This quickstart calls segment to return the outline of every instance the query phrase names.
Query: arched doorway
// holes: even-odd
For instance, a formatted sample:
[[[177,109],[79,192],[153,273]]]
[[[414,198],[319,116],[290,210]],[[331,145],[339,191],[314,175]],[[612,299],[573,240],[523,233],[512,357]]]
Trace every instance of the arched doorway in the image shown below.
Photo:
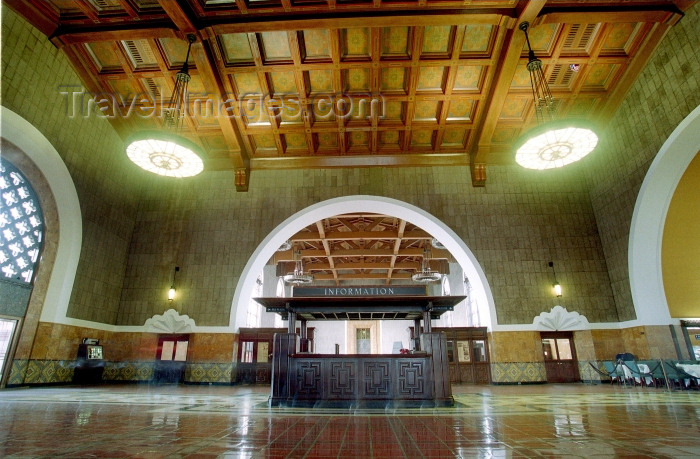
[[[258,245],[244,268],[237,285],[232,304],[232,310],[229,327],[237,331],[245,322],[247,310],[246,306],[256,280],[257,276],[274,253],[290,236],[313,222],[339,214],[351,212],[368,212],[398,216],[422,228],[437,238],[454,257],[472,283],[474,297],[477,302],[489,307],[484,309],[486,316],[484,321],[490,329],[497,324],[493,297],[485,275],[474,255],[457,234],[441,221],[427,212],[413,205],[394,199],[384,197],[359,195],[336,198],[321,202],[295,213],[279,225]]]

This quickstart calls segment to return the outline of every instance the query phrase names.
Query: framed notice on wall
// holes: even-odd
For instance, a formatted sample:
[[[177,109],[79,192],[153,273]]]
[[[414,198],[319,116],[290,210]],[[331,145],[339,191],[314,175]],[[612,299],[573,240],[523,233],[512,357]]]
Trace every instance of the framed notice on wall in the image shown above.
[[[470,354],[469,341],[457,341],[458,358],[459,362],[470,362],[471,358],[470,359]]]

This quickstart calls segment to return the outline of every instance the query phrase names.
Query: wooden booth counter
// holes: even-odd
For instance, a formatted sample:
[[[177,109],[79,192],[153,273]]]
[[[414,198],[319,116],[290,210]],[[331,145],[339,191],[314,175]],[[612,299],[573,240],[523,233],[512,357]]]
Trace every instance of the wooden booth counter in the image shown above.
[[[442,313],[453,309],[456,304],[463,300],[464,296],[415,296],[399,297],[395,296],[390,298],[363,297],[321,298],[317,297],[269,298],[255,298],[270,312],[277,312],[289,321],[289,330],[294,330],[296,318],[302,321],[302,335],[306,320],[415,320],[418,330],[423,319],[423,332],[419,337],[420,351],[410,354],[315,354],[299,352],[299,342],[306,337],[293,333],[277,333],[274,338],[270,406],[386,407],[391,406],[450,406],[454,404],[448,375],[447,344],[444,332],[432,333],[429,320],[438,318]]]

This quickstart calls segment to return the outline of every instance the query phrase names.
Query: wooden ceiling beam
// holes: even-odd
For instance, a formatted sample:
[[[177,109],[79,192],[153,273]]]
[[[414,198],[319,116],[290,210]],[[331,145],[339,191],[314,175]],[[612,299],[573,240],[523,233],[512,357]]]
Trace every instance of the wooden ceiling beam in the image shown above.
[[[392,269],[390,262],[355,262],[337,263],[332,267],[327,263],[318,262],[312,263],[304,263],[304,271],[314,271],[318,270],[323,271],[356,270],[388,270]],[[415,271],[421,268],[421,262],[402,262],[396,263],[394,269],[411,270]]]
[[[317,249],[301,249],[298,255],[302,258],[321,258],[332,257],[336,258],[351,257],[385,257],[389,258],[393,256],[402,257],[423,257],[424,253],[423,248],[403,248],[395,255],[393,249],[348,249],[332,250],[330,254],[326,254],[325,250]],[[272,258],[273,263],[289,261],[295,261],[293,250],[275,252]],[[431,258],[432,260],[443,259],[451,259],[449,251],[440,249],[433,249]]]
[[[369,273],[350,273],[346,274],[338,274],[338,281],[355,280],[383,280],[386,278],[386,274]],[[314,274],[314,281],[334,281],[334,274]],[[411,273],[394,273],[391,279],[398,280],[407,280],[411,278]]]
[[[290,241],[294,242],[311,241],[336,241],[359,240],[384,240],[419,239],[428,240],[433,238],[430,234],[422,230],[415,230],[407,231],[400,235],[398,230],[368,231],[345,231],[319,232],[308,231],[300,232],[291,237]]]
[[[69,61],[87,90],[85,97],[92,98],[91,94],[102,95],[109,94],[109,91],[102,87],[101,82],[94,77],[86,62],[84,62],[81,56],[74,47],[66,47],[61,50]],[[108,120],[119,136],[124,139],[128,137],[129,131],[125,124],[125,119],[121,116],[109,116]],[[75,103],[71,95],[66,95],[66,103]],[[83,110],[82,98],[77,102],[80,104],[77,109]],[[84,112],[78,115],[85,116]],[[119,109],[116,107],[111,107],[115,110]]]
[[[185,12],[180,3],[172,0],[158,0],[159,5],[173,22],[179,31],[185,34],[197,32],[197,28],[194,23],[193,19]]]
[[[138,25],[141,27],[123,28],[116,30],[104,30],[85,32],[62,32],[58,31],[50,36],[51,43],[58,47],[101,41],[114,41],[163,38],[178,38],[176,31],[168,27],[142,27],[143,25]]]
[[[307,169],[321,168],[385,167],[407,167],[420,166],[424,167],[437,166],[469,166],[469,156],[463,152],[459,153],[408,153],[400,155],[357,155],[335,156],[304,156],[288,158],[276,157],[264,158],[258,157],[250,159],[251,170]]]
[[[57,15],[49,16],[47,9],[49,5],[48,2],[43,2],[38,5],[34,2],[29,0],[4,0],[3,3],[21,16],[27,19],[28,22],[46,36],[51,37],[58,28],[58,19]]]
[[[250,168],[247,152],[243,150],[243,139],[233,119],[227,115],[226,110],[217,110],[217,120],[226,142],[235,172],[234,178],[237,191],[248,191]],[[200,34],[200,39],[192,44],[191,53],[203,84],[208,93],[217,94],[221,102],[228,99],[226,89],[216,69],[215,59],[211,50],[206,47],[203,38],[204,34]],[[179,3],[171,0],[158,0],[160,5],[173,22],[183,34],[193,33],[197,31],[194,22],[183,9]]]
[[[485,102],[488,108],[482,121],[476,130],[477,140],[475,144],[476,151],[471,151],[470,167],[472,175],[472,184],[476,186],[484,186],[486,179],[485,166],[487,162],[492,138],[501,113],[525,43],[525,35],[516,27],[524,21],[532,22],[537,16],[545,5],[546,0],[534,0],[527,3],[515,22],[507,33],[504,43],[505,52],[501,53],[501,58],[497,64],[495,81]]]
[[[325,237],[325,230],[323,220],[316,221],[316,225],[320,236],[322,238],[322,242],[326,255],[328,258],[328,263],[329,269],[334,269],[334,261],[332,257],[330,257],[331,251],[329,241]],[[333,271],[334,277],[337,284],[338,282],[337,271]]]
[[[671,9],[660,9],[656,10],[636,9],[634,5],[630,5],[629,7],[612,11],[601,10],[597,4],[587,8],[582,8],[577,11],[569,11],[549,12],[543,11],[541,15],[532,21],[532,27],[543,24],[585,24],[593,22],[598,23],[644,22],[675,22],[674,18],[680,18],[683,14],[675,8]]]
[[[482,10],[463,12],[446,13],[442,9],[438,14],[434,11],[422,11],[417,15],[398,14],[394,15],[378,14],[366,10],[356,16],[349,17],[345,15],[331,18],[328,13],[322,17],[315,17],[288,19],[284,16],[280,16],[258,20],[239,21],[217,24],[210,24],[216,34],[260,32],[290,30],[327,29],[339,29],[359,27],[376,27],[427,26],[462,25],[497,25],[501,23],[503,17],[514,17],[515,13],[512,8],[497,8],[487,11]]]

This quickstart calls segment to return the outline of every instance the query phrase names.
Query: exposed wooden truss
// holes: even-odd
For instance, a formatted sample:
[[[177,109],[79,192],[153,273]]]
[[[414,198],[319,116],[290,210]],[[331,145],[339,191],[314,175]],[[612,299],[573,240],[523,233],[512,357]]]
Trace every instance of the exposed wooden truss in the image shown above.
[[[291,237],[292,248],[276,252],[271,262],[278,265],[277,272],[279,276],[292,273],[296,261],[301,260],[304,272],[313,274],[315,282],[325,281],[334,282],[339,286],[342,281],[359,280],[375,283],[409,282],[412,275],[421,270],[424,257],[428,256],[430,269],[446,274],[450,271],[448,263],[451,258],[448,251],[433,247],[433,236],[400,218],[368,213],[369,214],[346,214],[324,219],[306,227]]]
[[[92,97],[112,116],[112,124],[125,141],[131,132],[159,127],[162,100],[166,102],[185,54],[184,34],[195,33],[198,41],[192,47],[189,113],[186,136],[203,147],[207,170],[234,170],[237,189],[246,191],[251,171],[266,169],[336,167],[470,165],[473,185],[482,187],[487,181],[487,164],[512,164],[512,144],[534,123],[523,35],[516,27],[522,20],[531,22],[530,38],[558,104],[559,116],[588,119],[603,129],[661,39],[692,2],[685,0],[528,1],[450,0],[432,1],[342,0],[5,0],[6,4],[24,16],[65,52]]]

